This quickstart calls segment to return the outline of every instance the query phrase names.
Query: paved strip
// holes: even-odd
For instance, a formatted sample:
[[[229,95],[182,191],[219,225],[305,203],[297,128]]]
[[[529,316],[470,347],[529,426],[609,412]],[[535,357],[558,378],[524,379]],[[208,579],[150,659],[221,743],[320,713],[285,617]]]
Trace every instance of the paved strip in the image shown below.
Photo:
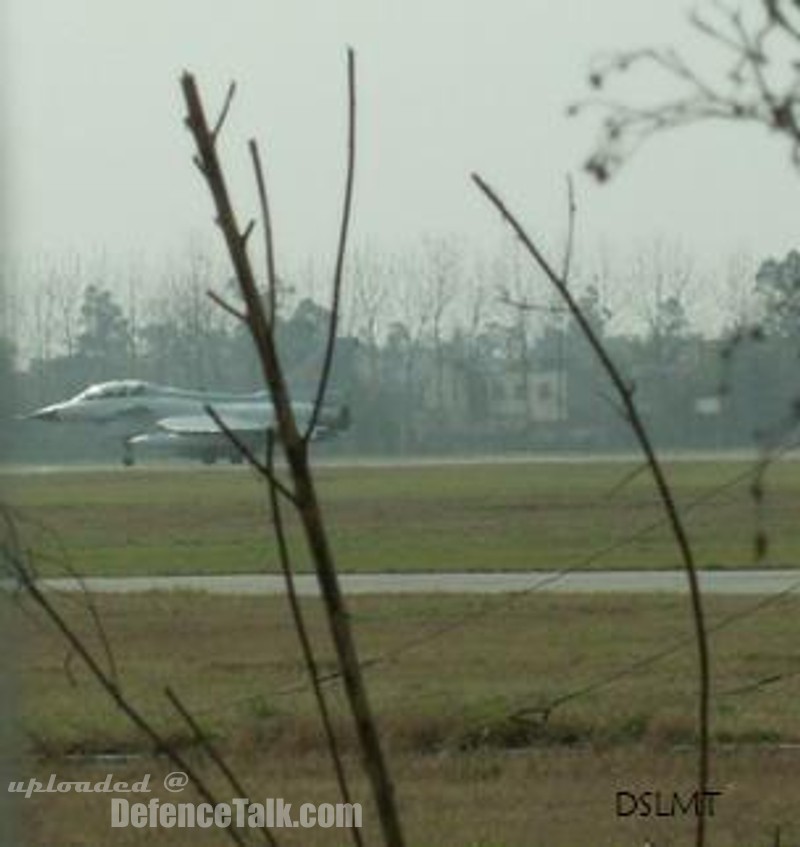
[[[493,594],[524,591],[568,593],[658,593],[685,594],[688,590],[684,571],[618,571],[576,572],[541,571],[537,572],[509,572],[340,574],[342,589],[348,594],[401,594],[448,593]],[[160,591],[198,591],[216,594],[281,594],[285,592],[283,576],[273,574],[248,574],[244,575],[204,576],[91,577],[80,582],[73,578],[43,579],[39,584],[51,590],[66,591],[87,590],[100,593],[126,593]],[[781,593],[800,589],[800,569],[767,570],[707,571],[700,574],[702,588],[706,593],[756,595]],[[299,574],[295,578],[298,593],[305,596],[319,596],[316,578],[309,574]]]
[[[594,464],[643,463],[641,453],[633,451],[603,453],[585,452],[519,452],[506,454],[408,457],[316,456],[314,464],[315,469],[389,469],[393,468],[489,465]],[[0,463],[0,476],[112,472],[130,475],[131,469],[123,467],[120,462],[106,462],[53,464],[23,463]],[[758,462],[762,455],[756,450],[741,450],[660,452],[659,457],[664,463],[719,462]],[[226,463],[211,466],[177,459],[146,460],[137,463],[137,469],[149,472],[184,472],[223,473],[237,468]],[[781,455],[781,461],[800,460],[800,449],[786,449]],[[246,470],[246,465],[239,467],[240,472]]]

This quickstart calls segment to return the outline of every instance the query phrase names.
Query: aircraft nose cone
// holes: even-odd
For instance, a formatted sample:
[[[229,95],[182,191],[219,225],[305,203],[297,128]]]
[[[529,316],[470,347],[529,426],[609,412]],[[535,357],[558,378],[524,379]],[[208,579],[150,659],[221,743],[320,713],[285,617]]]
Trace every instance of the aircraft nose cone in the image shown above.
[[[46,407],[30,414],[27,418],[32,419],[46,421],[56,421],[60,420],[59,412],[56,408],[50,407]]]

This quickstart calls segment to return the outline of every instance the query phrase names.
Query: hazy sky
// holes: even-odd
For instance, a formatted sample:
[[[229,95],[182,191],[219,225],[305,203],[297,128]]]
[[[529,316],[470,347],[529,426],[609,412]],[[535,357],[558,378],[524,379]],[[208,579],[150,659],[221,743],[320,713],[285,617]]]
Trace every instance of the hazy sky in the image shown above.
[[[708,128],[676,133],[649,145],[609,186],[598,187],[579,172],[597,131],[597,120],[566,118],[565,106],[585,94],[586,69],[593,55],[613,47],[672,43],[696,51],[704,49],[685,21],[688,3],[667,0],[405,0],[238,0],[225,4],[203,0],[6,0],[11,195],[16,251],[23,255],[105,252],[112,257],[178,255],[191,239],[214,239],[209,198],[193,165],[178,83],[183,68],[196,73],[212,110],[233,78],[240,85],[223,146],[243,213],[254,207],[244,142],[255,134],[265,149],[280,251],[292,259],[332,252],[344,160],[346,45],[358,51],[359,141],[355,237],[395,250],[429,233],[456,233],[478,243],[496,242],[500,226],[467,177],[478,169],[522,212],[533,229],[554,240],[564,229],[564,175],[576,172],[583,240],[623,247],[658,236],[677,240],[706,259],[747,249],[757,255],[782,255],[797,244],[800,177],[789,165],[787,146],[761,129]]]

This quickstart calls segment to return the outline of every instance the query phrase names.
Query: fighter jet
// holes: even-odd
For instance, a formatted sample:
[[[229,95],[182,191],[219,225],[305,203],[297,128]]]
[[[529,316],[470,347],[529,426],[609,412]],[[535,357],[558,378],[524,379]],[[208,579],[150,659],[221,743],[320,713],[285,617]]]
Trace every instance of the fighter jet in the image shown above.
[[[122,437],[122,461],[126,466],[134,465],[136,448],[153,448],[187,457],[198,458],[209,465],[226,456],[233,462],[241,462],[241,453],[206,411],[210,406],[236,437],[254,451],[264,446],[267,430],[275,423],[275,412],[267,392],[263,391],[250,394],[238,394],[189,390],[159,385],[139,380],[126,379],[92,385],[70,399],[41,408],[27,415],[27,419],[64,423],[77,422],[104,425]],[[348,428],[350,420],[348,406],[342,405],[337,408],[323,407],[312,436],[316,440],[331,437]],[[297,402],[292,404],[299,427],[306,425],[311,417],[312,403]]]

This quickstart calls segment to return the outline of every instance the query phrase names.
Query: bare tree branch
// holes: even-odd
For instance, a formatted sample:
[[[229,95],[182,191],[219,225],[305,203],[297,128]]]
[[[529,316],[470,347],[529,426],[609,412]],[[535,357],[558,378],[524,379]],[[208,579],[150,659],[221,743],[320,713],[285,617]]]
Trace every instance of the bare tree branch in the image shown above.
[[[247,790],[212,743],[190,711],[186,707],[173,689],[168,685],[165,689],[165,695],[181,717],[187,724],[192,731],[196,740],[226,778],[231,786],[237,793],[237,797],[253,797],[253,793]],[[278,842],[271,830],[265,825],[261,829],[265,842],[274,847],[278,847]]]
[[[222,108],[212,131],[212,137],[215,142],[223,127],[236,92],[236,84],[234,80],[229,85]]]
[[[771,21],[779,26],[800,42],[800,27],[790,22],[787,16],[782,9],[782,0],[763,0],[764,5]],[[797,3],[795,2],[795,7],[797,10]]]
[[[203,407],[207,413],[244,458],[266,479],[273,485],[279,493],[291,502],[296,503],[295,495],[276,477],[273,470],[263,463],[259,461],[247,444],[232,430],[228,426],[212,406],[207,404]]]
[[[693,551],[676,503],[657,454],[635,403],[632,390],[613,361],[603,343],[567,286],[565,280],[556,273],[516,218],[493,189],[476,173],[471,177],[478,188],[511,228],[535,263],[545,274],[566,305],[611,381],[621,400],[629,423],[648,464],[684,564],[690,591],[699,666],[699,732],[698,789],[704,797],[708,787],[709,775],[709,740],[710,660],[702,598]],[[703,847],[705,843],[705,822],[702,815],[697,818],[696,847]]]
[[[331,371],[336,340],[344,264],[351,211],[355,170],[356,138],[356,104],[355,59],[353,49],[348,49],[348,145],[346,177],[331,300],[331,312],[328,329],[328,335],[321,373],[311,415],[304,434],[305,441],[310,439],[319,419],[324,402]]]
[[[574,183],[571,174],[566,177],[567,191],[568,221],[567,234],[562,262],[561,277],[565,284],[569,282],[572,261],[574,250],[574,243],[576,216],[576,208],[574,187]]]
[[[709,13],[694,10],[688,17],[694,28],[731,57],[727,72],[712,84],[673,48],[648,48],[618,52],[595,63],[588,76],[591,87],[599,91],[612,77],[650,66],[681,86],[682,94],[676,98],[641,106],[595,97],[573,104],[569,110],[572,115],[590,109],[599,110],[603,116],[600,139],[585,165],[586,169],[600,181],[608,179],[649,138],[665,130],[711,120],[759,123],[789,139],[793,164],[800,168],[800,63],[797,59],[797,50],[800,45],[800,10],[792,0],[762,0],[758,20],[746,20],[741,9],[717,2],[709,3]]]
[[[268,486],[270,507],[279,555],[279,559],[286,586],[290,609],[299,640],[304,661],[322,722],[328,748],[343,802],[350,803],[351,799],[348,783],[329,709],[322,684],[322,680],[296,589],[277,488],[272,481],[274,477],[274,435],[271,430],[268,434],[267,451],[267,468],[272,475]],[[355,847],[363,847],[360,832],[356,827],[350,827]]]
[[[212,301],[226,312],[238,320],[246,324],[248,321],[247,315],[230,304],[214,291],[209,289],[206,293],[207,295]]]
[[[34,555],[37,560],[50,563],[63,571],[79,585],[79,602],[88,613],[104,654],[110,680],[115,685],[119,684],[118,671],[110,640],[94,598],[87,586],[83,576],[72,564],[69,553],[58,533],[41,521],[33,519],[21,510],[8,503],[2,502],[0,508],[4,519],[3,523],[6,535],[6,542],[11,550],[25,551],[27,555],[19,558],[10,569],[10,573],[16,584],[16,592],[24,588],[18,577],[16,567],[25,566],[28,578],[32,580],[38,579],[38,569],[33,561]],[[31,551],[24,546],[18,527],[27,523],[45,534],[55,549],[55,553],[48,554],[42,550]],[[65,658],[65,669],[68,669],[71,656]],[[28,612],[24,607],[20,607],[27,616]]]
[[[257,185],[265,246],[266,275],[268,296],[268,309],[267,316],[270,326],[274,326],[277,308],[276,303],[278,279],[275,266],[274,245],[266,182],[257,143],[252,138],[249,143],[249,147]]]
[[[155,746],[156,750],[164,752],[170,760],[188,776],[202,798],[214,806],[219,802],[196,771],[168,739],[162,736],[131,702],[114,679],[103,668],[78,634],[36,583],[26,562],[26,557],[18,544],[19,538],[11,512],[0,504],[5,529],[4,537],[0,543],[0,554],[11,569],[14,576],[26,593],[46,615],[117,707]],[[234,826],[224,829],[228,837],[241,847],[246,847],[246,843]]]
[[[251,218],[248,222],[240,237],[243,245],[245,247],[255,227],[255,220]]]
[[[258,293],[254,275],[229,195],[225,179],[194,78],[186,72],[181,81],[188,114],[187,125],[192,133],[203,166],[202,171],[213,199],[218,219],[247,309],[248,323],[260,360],[275,412],[278,436],[285,454],[294,485],[294,500],[318,580],[331,636],[342,672],[345,691],[356,728],[363,764],[369,779],[387,847],[404,847],[405,841],[394,797],[394,791],[361,671],[348,615],[309,463],[308,444],[313,425],[301,437],[294,414],[285,377],[277,351],[274,335]],[[334,303],[329,330],[329,342],[315,406],[317,412],[321,407],[331,365],[349,215],[355,145],[351,136],[347,185],[334,285]],[[354,131],[355,95],[354,90],[355,70],[354,53],[348,51],[348,76],[350,95],[350,130]]]
[[[295,447],[301,440],[292,412],[288,388],[278,361],[277,351],[258,292],[255,279],[217,155],[214,137],[209,127],[194,77],[186,72],[180,79],[188,112],[186,123],[192,133],[196,143],[204,177],[214,200],[218,223],[221,228],[244,300],[250,328],[276,412],[279,436],[283,444]]]

